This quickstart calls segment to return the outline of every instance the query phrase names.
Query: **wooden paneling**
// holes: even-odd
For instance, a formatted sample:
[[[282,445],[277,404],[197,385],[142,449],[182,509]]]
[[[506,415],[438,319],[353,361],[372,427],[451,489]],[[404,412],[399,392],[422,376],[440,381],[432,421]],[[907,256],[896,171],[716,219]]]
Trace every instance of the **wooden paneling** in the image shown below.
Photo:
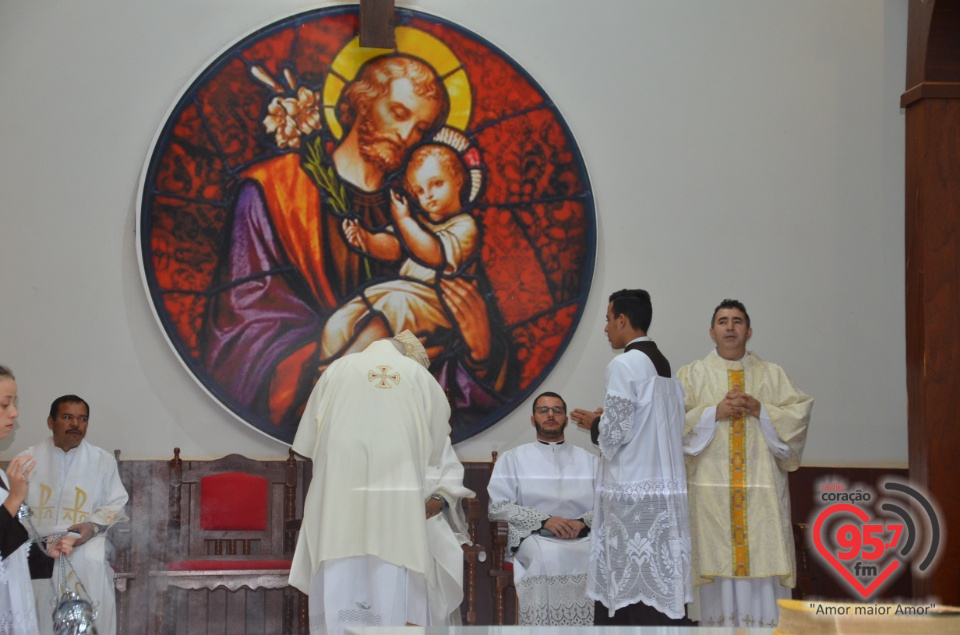
[[[940,523],[948,530],[960,526],[960,479],[956,479],[953,451],[960,441],[955,402],[960,390],[960,224],[960,0],[911,0],[908,33],[908,62],[906,88],[900,102],[906,109],[905,193],[906,306],[906,357],[910,467],[910,480],[923,487],[940,503]],[[914,580],[914,597],[937,596],[942,604],[960,604],[960,551],[942,545],[941,558],[931,576]]]

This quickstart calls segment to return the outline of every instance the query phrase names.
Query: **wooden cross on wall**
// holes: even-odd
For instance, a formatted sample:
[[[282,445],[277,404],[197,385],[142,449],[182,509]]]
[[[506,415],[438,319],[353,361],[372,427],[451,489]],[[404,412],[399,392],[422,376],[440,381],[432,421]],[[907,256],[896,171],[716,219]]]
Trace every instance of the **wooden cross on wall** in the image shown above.
[[[394,0],[360,0],[360,47],[395,49],[394,19],[395,11]]]

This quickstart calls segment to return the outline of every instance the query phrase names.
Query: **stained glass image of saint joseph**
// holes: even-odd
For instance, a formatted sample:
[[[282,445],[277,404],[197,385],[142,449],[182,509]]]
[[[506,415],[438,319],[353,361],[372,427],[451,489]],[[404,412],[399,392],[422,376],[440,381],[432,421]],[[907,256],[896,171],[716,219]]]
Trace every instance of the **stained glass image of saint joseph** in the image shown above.
[[[409,9],[396,9],[396,50],[360,48],[357,6],[318,8],[284,17],[248,33],[219,54],[185,87],[159,130],[142,176],[138,228],[143,279],[158,321],[176,354],[203,389],[239,419],[280,442],[291,443],[311,389],[331,361],[383,335],[409,328],[423,341],[431,357],[431,372],[446,390],[452,406],[452,440],[456,444],[490,427],[529,396],[551,371],[572,338],[587,299],[595,258],[596,216],[590,184],[578,146],[554,102],[514,60],[481,37],[445,20]]]
[[[267,129],[273,128],[279,142],[312,143],[310,152],[283,154],[248,167],[236,195],[227,244],[202,337],[205,364],[216,381],[242,406],[267,417],[282,437],[292,437],[304,402],[323,367],[377,327],[387,334],[396,320],[377,318],[383,310],[366,304],[367,317],[351,328],[338,321],[340,338],[332,351],[321,351],[323,323],[358,290],[383,278],[402,276],[392,264],[411,249],[390,208],[405,196],[392,191],[392,178],[403,169],[410,152],[439,133],[451,107],[447,91],[433,68],[422,60],[400,54],[373,58],[344,86],[337,112],[344,132],[338,141],[321,129],[312,137],[289,133],[266,117]],[[457,383],[474,382],[471,394],[496,404],[496,393],[510,377],[506,342],[492,335],[488,308],[476,280],[453,273],[472,268],[477,253],[451,267],[449,258],[427,263],[414,251],[405,264],[437,269],[446,276],[418,276],[421,284],[426,280],[441,312],[445,307],[453,321],[433,320],[441,327],[421,333],[433,359],[440,359],[447,347],[462,352],[452,362]],[[363,244],[371,236],[390,237],[395,258],[369,258]],[[307,107],[298,112],[295,106],[280,114],[302,116],[298,131],[314,132]],[[414,221],[420,229],[429,226],[429,219]]]

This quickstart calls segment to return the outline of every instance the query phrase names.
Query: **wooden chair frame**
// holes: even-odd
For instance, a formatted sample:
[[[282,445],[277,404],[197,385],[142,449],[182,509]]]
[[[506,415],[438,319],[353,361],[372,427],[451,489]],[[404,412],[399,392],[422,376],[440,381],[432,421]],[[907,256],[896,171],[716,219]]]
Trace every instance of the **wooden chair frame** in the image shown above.
[[[465,625],[477,625],[478,620],[477,613],[477,568],[487,557],[486,550],[483,546],[477,543],[477,529],[481,516],[481,504],[475,497],[462,500],[465,507],[465,517],[468,528],[468,532],[472,545],[462,544],[464,556],[464,601],[465,605],[464,616]]]
[[[132,535],[131,522],[118,523],[110,529],[108,537],[115,550],[116,556],[112,566],[114,573],[114,587],[116,595],[117,619],[117,625],[126,625],[126,617],[128,610],[127,592],[128,582],[135,578],[131,564],[131,555]],[[118,473],[123,474],[120,470],[121,458],[121,450],[115,448],[114,456],[118,466]],[[127,510],[131,509],[128,503]]]
[[[504,521],[490,522],[490,542],[492,546],[491,564],[489,574],[492,579],[491,589],[493,596],[493,620],[495,625],[506,625],[506,609],[509,594],[515,608],[519,609],[517,601],[514,584],[513,572],[504,568],[505,553],[508,546],[508,523]],[[498,451],[492,451],[487,482],[491,478],[498,455]],[[516,614],[512,623],[517,624]]]
[[[283,606],[283,633],[292,633],[294,618],[294,597],[299,598],[298,625],[300,633],[306,633],[306,597],[288,585],[289,569],[250,569],[236,568],[235,563],[247,560],[284,560],[291,561],[299,523],[296,519],[297,462],[291,449],[285,462],[260,462],[235,454],[211,461],[199,462],[189,469],[184,470],[179,448],[174,448],[174,458],[170,461],[169,515],[165,548],[161,556],[161,570],[150,573],[157,581],[157,632],[172,632],[179,609],[179,597],[173,603],[167,602],[168,588],[212,590],[222,588],[232,592],[241,589],[284,589]],[[262,531],[201,530],[200,525],[200,482],[206,476],[235,472],[266,478],[268,483],[266,517],[268,526]],[[187,560],[229,560],[233,566],[221,569],[170,570],[169,564]],[[282,499],[278,501],[274,491],[282,487]],[[277,513],[282,506],[282,515]]]

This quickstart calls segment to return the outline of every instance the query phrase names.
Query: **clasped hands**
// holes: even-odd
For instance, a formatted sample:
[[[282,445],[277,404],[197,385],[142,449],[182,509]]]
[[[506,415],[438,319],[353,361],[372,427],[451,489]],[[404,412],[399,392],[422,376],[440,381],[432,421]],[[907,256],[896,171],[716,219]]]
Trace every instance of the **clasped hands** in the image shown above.
[[[543,528],[548,530],[558,538],[565,539],[574,539],[578,537],[582,529],[586,526],[584,522],[574,519],[569,519],[551,516],[544,523]]]
[[[760,402],[750,395],[741,391],[736,384],[733,389],[727,393],[722,401],[718,403],[716,413],[716,421],[749,414],[754,417],[760,418],[761,406]]]

